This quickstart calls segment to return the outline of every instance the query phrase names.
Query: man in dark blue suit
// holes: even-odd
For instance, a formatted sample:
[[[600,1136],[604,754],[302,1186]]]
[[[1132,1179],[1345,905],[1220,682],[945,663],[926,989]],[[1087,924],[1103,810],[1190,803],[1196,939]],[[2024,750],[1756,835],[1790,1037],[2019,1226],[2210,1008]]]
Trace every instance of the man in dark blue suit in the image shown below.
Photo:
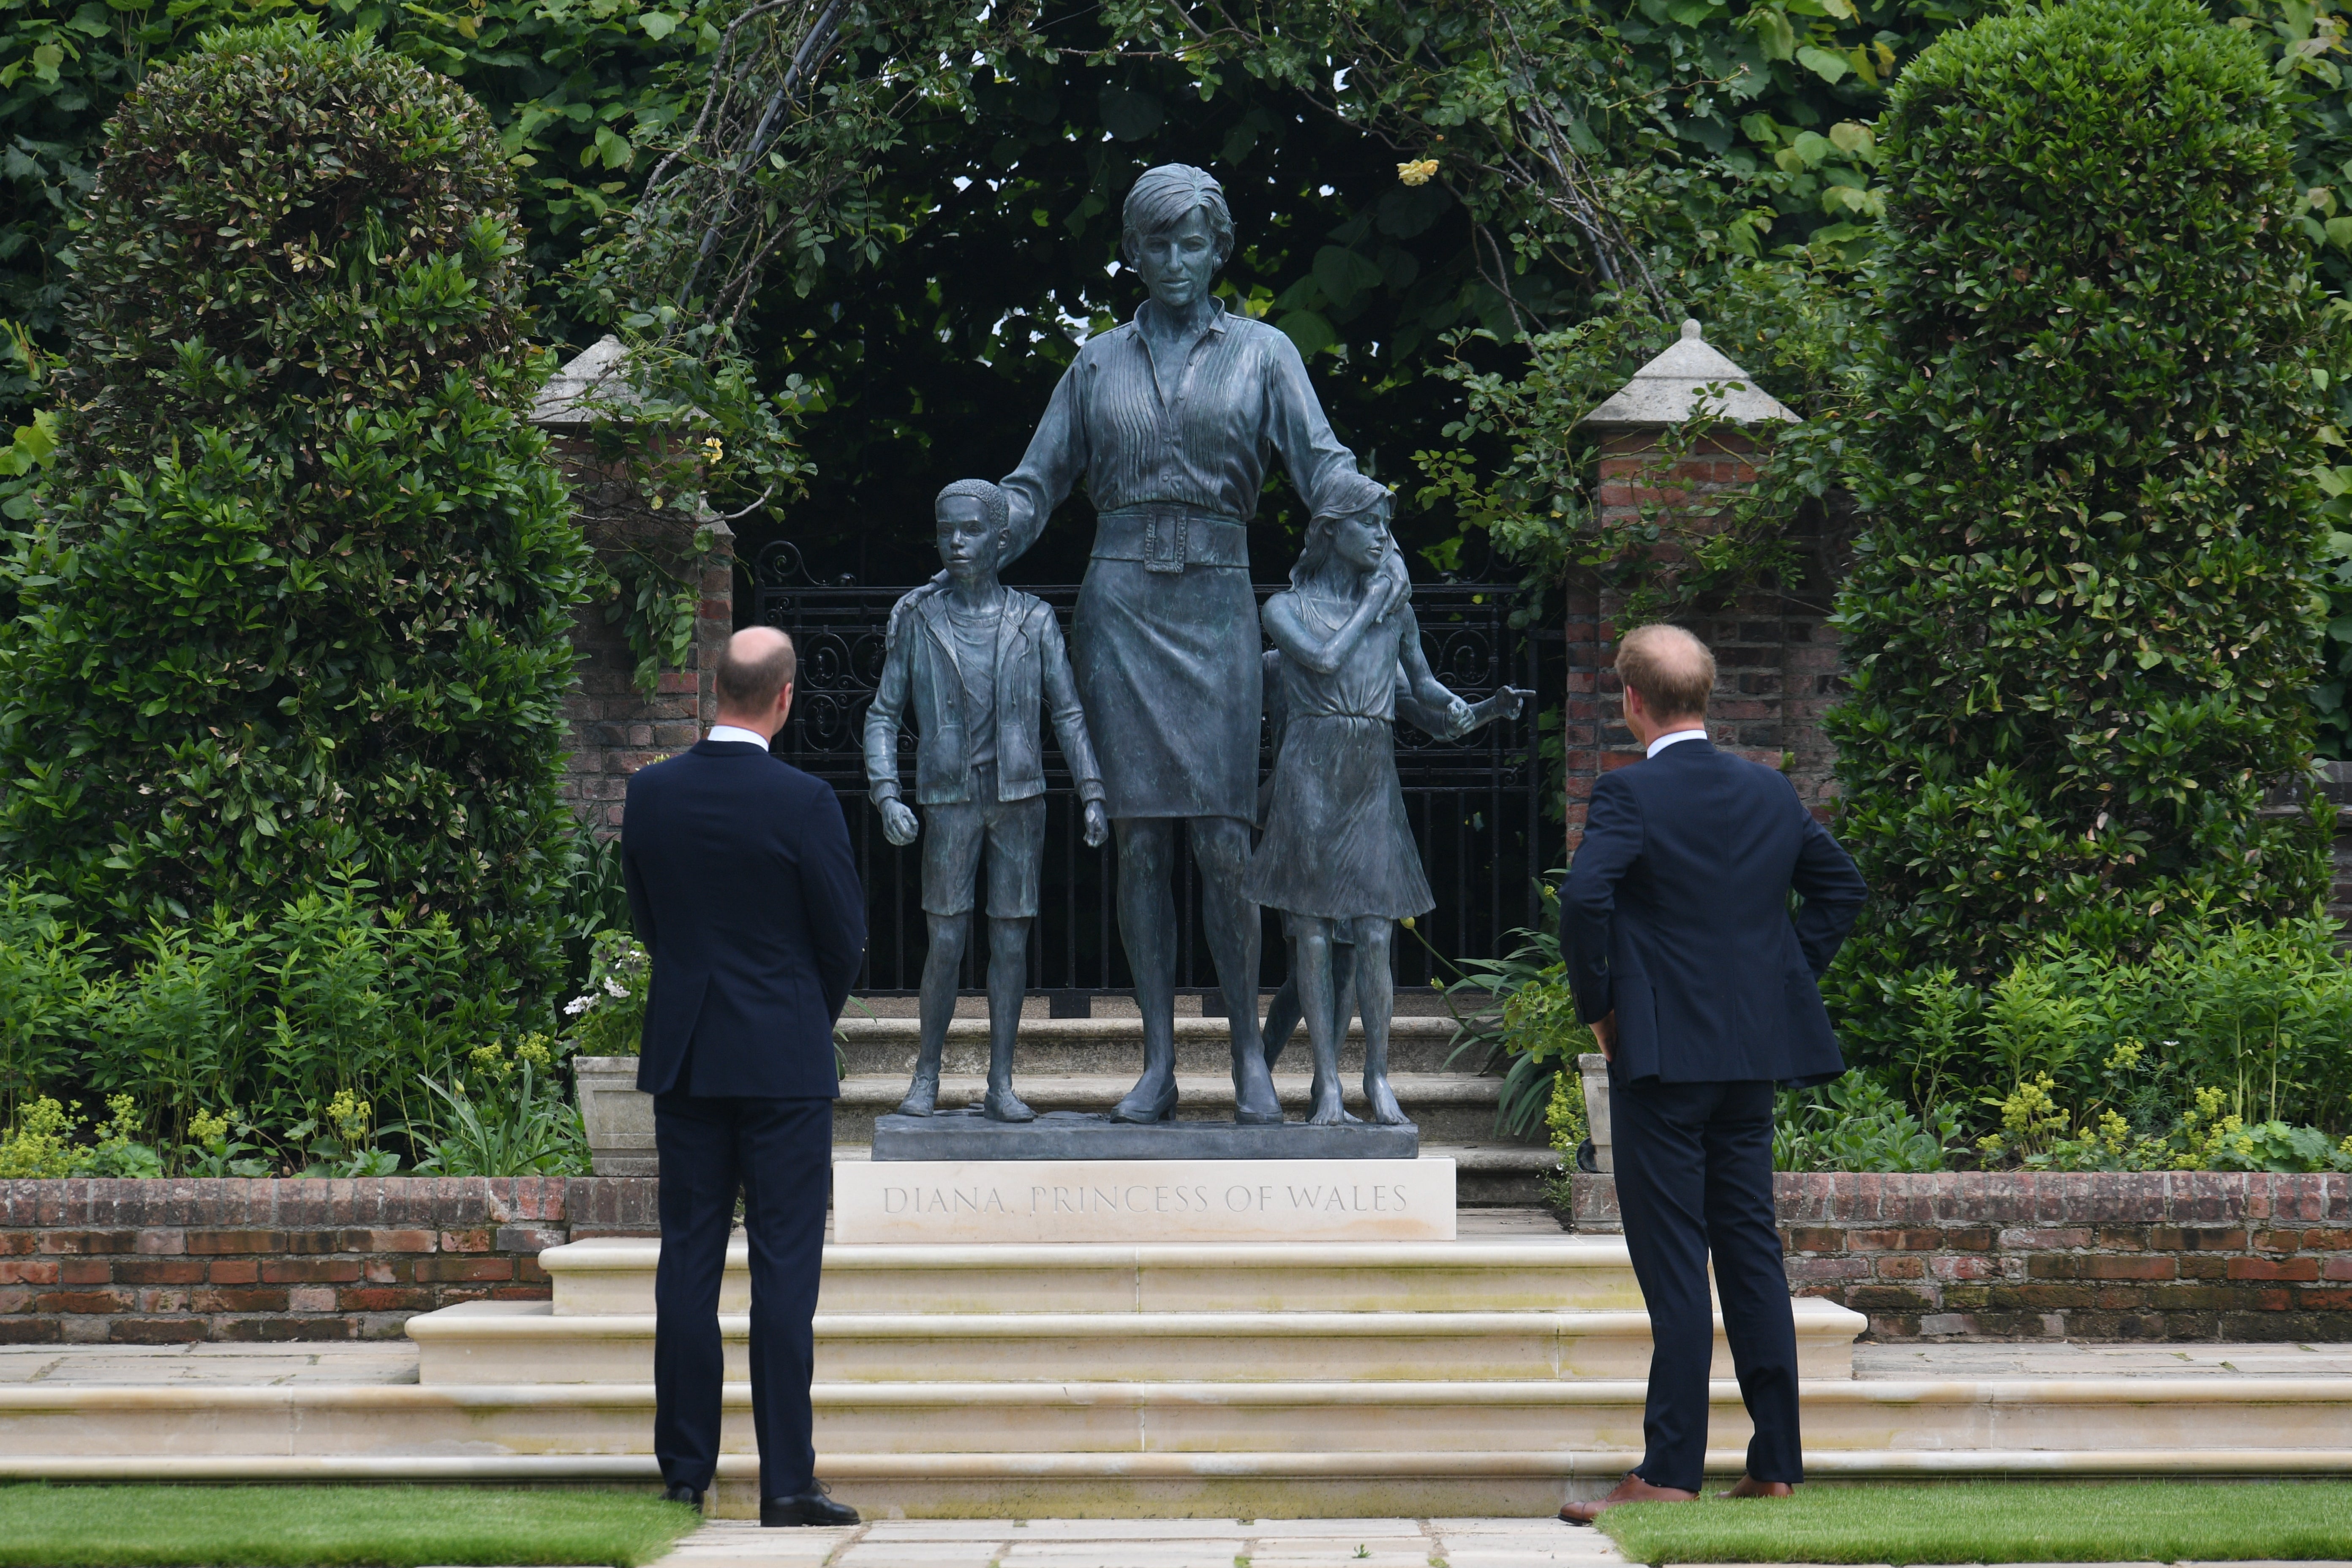
[[[856,1512],[831,1500],[815,1476],[812,1430],[813,1331],[829,1192],[833,1102],[839,1091],[832,1032],[861,963],[866,942],[864,900],[843,815],[833,789],[771,755],[768,744],[791,709],[796,658],[789,638],[769,627],[736,632],[716,671],[719,721],[689,752],[642,769],[629,779],[623,832],[624,869],[635,931],[652,957],[652,978],[637,1088],[655,1096],[662,1249],[656,1279],[656,1451],[670,1499],[698,1505],[716,1473],[725,1362],[717,1310],[737,1195],[741,1192],[751,1261],[751,1375],[763,1525],[856,1524]]]
[[[1606,1498],[1569,1504],[1561,1519],[1583,1524],[1619,1501],[1696,1500],[1703,1477],[1713,1335],[1706,1264],[1711,1250],[1727,1338],[1754,1434],[1734,1497],[1787,1496],[1802,1477],[1795,1335],[1775,1215],[1772,1158],[1774,1089],[1825,1082],[1846,1070],[1817,985],[1865,901],[1865,886],[1848,856],[1801,804],[1785,775],[1719,751],[1706,740],[1703,715],[1716,677],[1713,656],[1687,631],[1655,624],[1627,634],[1617,655],[1626,726],[1647,748],[1647,759],[1598,778],[1562,899],[1562,935],[1579,1011],[1609,1059],[1615,1181],[1627,1244],[1654,1337],[1641,1464]]]

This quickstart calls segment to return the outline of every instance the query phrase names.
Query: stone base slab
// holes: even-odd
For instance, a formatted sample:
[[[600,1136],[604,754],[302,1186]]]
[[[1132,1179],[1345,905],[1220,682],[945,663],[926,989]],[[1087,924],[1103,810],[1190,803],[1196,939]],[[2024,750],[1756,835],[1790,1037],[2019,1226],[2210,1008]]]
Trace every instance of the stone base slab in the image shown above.
[[[1455,1166],[1450,1158],[1407,1159],[1015,1160],[836,1162],[834,1168],[835,1236],[840,1243],[1266,1242],[1451,1241],[1455,1238]]]
[[[1105,1112],[1053,1111],[1021,1123],[991,1121],[976,1109],[966,1108],[923,1116],[887,1114],[876,1119],[871,1157],[874,1162],[1066,1161],[1236,1161],[1414,1160],[1419,1154],[1418,1127],[1351,1121],[1331,1127],[1288,1122],[1274,1125],[1242,1125],[1230,1121],[1170,1121],[1149,1124],[1116,1122]]]

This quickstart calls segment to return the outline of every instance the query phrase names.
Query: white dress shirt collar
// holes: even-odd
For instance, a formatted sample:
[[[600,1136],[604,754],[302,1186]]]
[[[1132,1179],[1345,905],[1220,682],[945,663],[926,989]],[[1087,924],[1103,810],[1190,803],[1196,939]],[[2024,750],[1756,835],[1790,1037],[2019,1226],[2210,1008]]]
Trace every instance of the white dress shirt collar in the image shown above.
[[[1645,756],[1654,758],[1665,749],[1681,742],[1695,740],[1706,740],[1706,732],[1704,728],[1692,728],[1676,731],[1659,736],[1649,743]]]
[[[756,731],[732,725],[719,724],[712,727],[705,739],[714,742],[752,743],[765,750],[771,745],[769,740]]]

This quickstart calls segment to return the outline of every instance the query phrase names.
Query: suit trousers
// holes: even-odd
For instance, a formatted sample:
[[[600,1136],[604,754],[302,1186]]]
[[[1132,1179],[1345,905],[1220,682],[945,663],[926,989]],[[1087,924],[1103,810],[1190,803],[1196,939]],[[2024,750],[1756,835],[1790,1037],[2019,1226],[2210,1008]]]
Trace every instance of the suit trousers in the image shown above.
[[[665,1483],[705,1491],[713,1480],[719,1449],[725,1359],[717,1311],[738,1192],[742,1194],[751,1270],[750,1375],[762,1499],[790,1497],[808,1490],[815,1479],[811,1391],[814,1364],[813,1319],[817,1300],[829,1192],[833,1116],[832,1100],[699,1097],[673,1093],[655,1098],[662,1246],[656,1277],[655,1449]]]
[[[1774,1087],[1769,1081],[1664,1084],[1653,1078],[1627,1084],[1612,1068],[1611,1102],[1615,1183],[1629,1254],[1650,1317],[1654,1345],[1644,1419],[1645,1455],[1637,1473],[1653,1485],[1696,1491],[1701,1488],[1706,1447],[1713,1334],[1707,1269],[1709,1252],[1734,1369],[1754,1433],[1747,1456],[1747,1474],[1760,1482],[1802,1480],[1797,1357],[1792,1313],[1776,1221],[1771,1153]]]

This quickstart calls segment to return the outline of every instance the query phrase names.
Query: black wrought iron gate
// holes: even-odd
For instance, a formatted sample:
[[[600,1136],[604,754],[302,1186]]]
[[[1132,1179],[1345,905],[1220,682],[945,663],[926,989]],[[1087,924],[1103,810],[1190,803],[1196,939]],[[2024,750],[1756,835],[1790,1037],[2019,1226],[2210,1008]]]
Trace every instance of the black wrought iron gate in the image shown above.
[[[1507,684],[1537,691],[1537,700],[1518,721],[1491,725],[1457,742],[1439,742],[1400,721],[1396,758],[1408,811],[1438,905],[1395,947],[1400,986],[1451,978],[1441,960],[1495,955],[1511,930],[1537,923],[1539,877],[1559,860],[1560,828],[1545,817],[1535,717],[1560,699],[1547,689],[1534,636],[1509,624],[1514,588],[1491,584],[1439,584],[1416,586],[1412,601],[1433,670],[1444,684],[1474,701]],[[910,993],[918,986],[928,937],[920,902],[919,847],[891,847],[867,798],[861,748],[866,712],[881,675],[887,613],[907,588],[812,583],[791,544],[772,543],[757,561],[759,618],[793,635],[800,656],[796,701],[776,753],[837,789],[868,893],[869,959],[858,989],[870,994]],[[1115,838],[1097,851],[1084,847],[1077,799],[1055,747],[1047,746],[1047,834],[1039,920],[1030,940],[1030,989],[1070,993],[1128,991],[1132,984],[1115,929]],[[1201,930],[1193,868],[1185,858],[1179,884],[1180,988],[1210,989],[1216,984]],[[1263,984],[1278,984],[1287,961],[1276,921],[1268,916]],[[1072,585],[1023,588],[1051,604],[1067,631],[1079,590]],[[914,779],[913,736],[902,740],[902,777]],[[966,987],[980,984],[975,958],[967,958]],[[1259,584],[1260,601],[1283,584]]]

